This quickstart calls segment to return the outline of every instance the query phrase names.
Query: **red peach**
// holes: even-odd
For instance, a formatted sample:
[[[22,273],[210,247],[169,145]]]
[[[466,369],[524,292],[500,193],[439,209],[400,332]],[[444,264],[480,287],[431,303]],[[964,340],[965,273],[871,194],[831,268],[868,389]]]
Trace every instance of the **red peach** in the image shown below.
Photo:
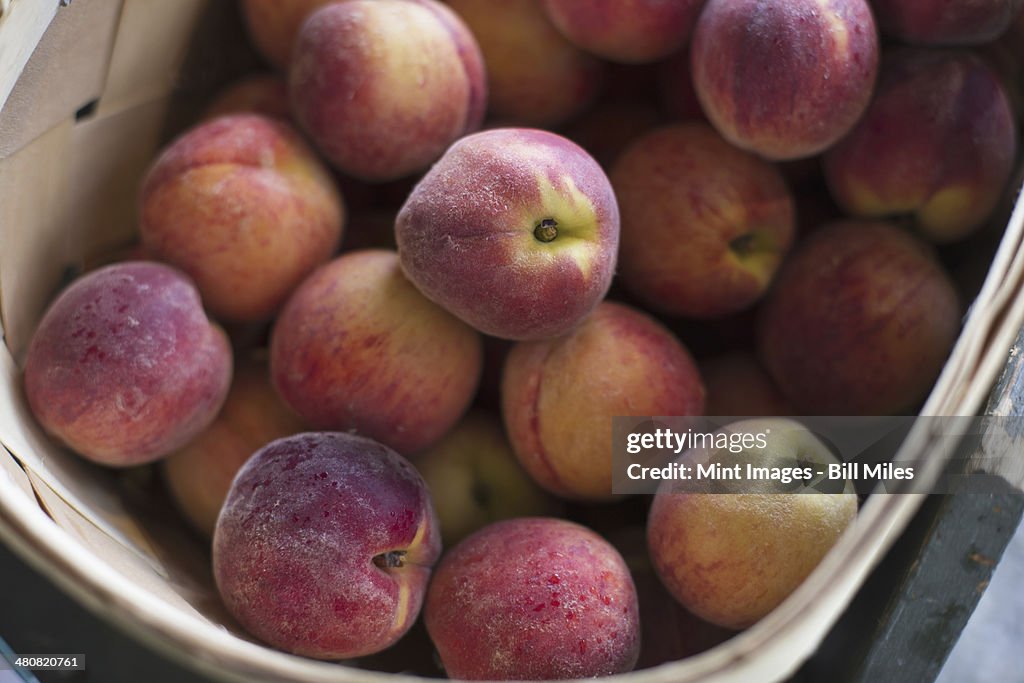
[[[651,317],[618,303],[604,302],[571,333],[563,337],[516,345],[508,356],[502,382],[503,415],[510,440],[519,460],[539,484],[556,495],[573,499],[602,501],[612,499],[612,417],[631,415],[702,415],[705,390],[691,356],[675,337]]]
[[[708,0],[695,28],[691,50],[692,77],[696,93],[709,120],[724,137],[737,146],[771,159],[790,159],[814,155],[835,143],[853,127],[869,103],[875,79],[879,52],[876,27],[866,0],[789,0],[785,2],[765,2],[761,0]]]
[[[772,290],[761,307],[757,335],[759,357],[782,392],[801,414],[849,415],[886,415],[914,409],[932,387],[959,332],[960,304],[952,282],[927,245],[905,231],[889,224],[846,220],[815,230],[785,263]]]
[[[423,480],[406,460],[393,451],[369,439],[346,433],[305,433],[275,441],[254,454],[240,470],[228,494],[214,533],[212,564],[218,590],[229,612],[252,634],[276,648],[304,656],[326,659],[350,658],[377,652],[395,643],[418,617],[433,564],[441,552],[436,518]]]
[[[187,443],[211,424],[223,402],[231,380],[231,351],[225,333],[206,318],[196,287],[182,272],[154,262],[125,262],[100,268],[75,280],[49,306],[31,340],[25,364],[25,390],[31,410],[44,428],[79,454],[101,464],[120,467],[153,462]]]
[[[457,138],[480,127],[485,108],[487,87],[482,56],[473,36],[457,15],[444,5],[432,0],[349,0],[343,3],[329,4],[314,12],[303,25],[296,42],[288,80],[293,113],[323,154],[341,171],[365,180],[378,181],[396,179],[427,168]]]
[[[218,118],[198,125],[171,143],[150,167],[140,192],[140,230],[145,248],[155,257],[181,268],[195,280],[205,304],[214,315],[237,321],[257,321],[269,318],[310,271],[329,259],[339,244],[344,216],[343,206],[331,179],[313,153],[286,123],[250,113]]]
[[[724,316],[749,307],[764,293],[791,244],[795,230],[794,202],[779,171],[767,162],[731,146],[709,126],[695,123],[662,127],[639,138],[620,157],[609,174],[619,202],[622,224],[620,271],[623,284],[646,306],[661,313],[706,318]]]
[[[449,677],[470,680],[534,680],[587,678],[630,671],[635,664],[640,646],[637,598],[631,576],[621,556],[607,541],[583,526],[554,518],[521,518],[495,523],[477,532],[448,552],[439,564],[430,585],[424,607],[424,621]]]
[[[948,242],[963,238],[981,226],[989,217],[1008,182],[1016,156],[1017,140],[1016,125],[1007,94],[997,76],[979,58],[967,52],[907,48],[886,53],[874,101],[853,131],[823,158],[827,181],[834,197],[847,212],[867,219],[912,213],[921,233],[935,242]]]
[[[482,354],[479,334],[422,296],[402,274],[396,253],[383,250],[350,251],[314,272],[292,295],[274,325],[271,342],[271,377],[286,403],[316,429],[352,430],[371,437],[405,454],[412,454],[436,441],[454,426],[471,403],[481,372]]]
[[[417,185],[399,213],[394,229],[404,272],[427,297],[486,334],[511,339],[539,339],[567,333],[605,296],[612,278],[618,246],[619,216],[614,193],[601,167],[582,148],[557,134],[531,129],[494,129],[466,137],[457,142]]]

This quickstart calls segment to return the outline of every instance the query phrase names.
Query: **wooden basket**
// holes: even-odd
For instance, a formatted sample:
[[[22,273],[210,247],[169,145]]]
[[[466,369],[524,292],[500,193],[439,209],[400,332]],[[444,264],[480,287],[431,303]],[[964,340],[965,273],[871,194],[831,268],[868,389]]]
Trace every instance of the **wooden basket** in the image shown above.
[[[135,197],[140,176],[168,131],[169,108],[186,54],[212,54],[218,46],[201,30],[219,15],[233,12],[234,0],[75,0],[64,7],[58,0],[5,0],[0,22],[0,310],[4,344],[0,352],[0,538],[79,601],[161,651],[217,678],[242,681],[360,682],[382,679],[385,674],[295,657],[261,646],[240,633],[220,607],[202,548],[180,528],[172,511],[140,511],[125,491],[124,477],[89,465],[52,444],[32,419],[24,399],[19,365],[34,326],[69,269],[80,268],[95,255],[126,243],[134,233]],[[614,678],[633,683],[774,681],[790,675],[812,653],[921,502],[920,494],[869,496],[853,526],[804,584],[767,618],[721,646],[692,658]],[[921,414],[970,415],[979,411],[1024,319],[1024,249],[1024,206],[1021,202],[1012,213],[956,347]],[[913,430],[900,456],[916,456],[920,483],[936,481],[955,440],[941,435],[938,422]],[[1019,471],[1003,473],[1018,488],[1024,478]]]

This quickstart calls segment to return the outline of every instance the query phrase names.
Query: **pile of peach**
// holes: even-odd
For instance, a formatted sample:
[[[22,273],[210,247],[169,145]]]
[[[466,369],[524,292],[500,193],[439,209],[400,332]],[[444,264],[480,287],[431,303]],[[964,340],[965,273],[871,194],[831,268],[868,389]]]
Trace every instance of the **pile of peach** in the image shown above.
[[[42,427],[72,450],[107,467],[160,464],[169,489],[192,526],[212,540],[212,570],[225,605],[243,629],[275,648],[322,659],[361,659],[395,645],[421,616],[446,673],[453,678],[514,679],[579,678],[623,672],[695,653],[760,620],[799,586],[857,514],[855,494],[659,494],[625,499],[612,493],[611,417],[623,415],[887,415],[918,411],[957,338],[967,293],[948,271],[970,240],[983,234],[1008,186],[1017,151],[1017,118],[1021,0],[366,0],[242,0],[241,8],[254,43],[277,73],[249,78],[226,91],[201,122],[165,147],[140,184],[138,258],[89,272],[62,291],[40,322],[24,365],[26,396]],[[407,668],[400,650],[388,650],[395,668]]]

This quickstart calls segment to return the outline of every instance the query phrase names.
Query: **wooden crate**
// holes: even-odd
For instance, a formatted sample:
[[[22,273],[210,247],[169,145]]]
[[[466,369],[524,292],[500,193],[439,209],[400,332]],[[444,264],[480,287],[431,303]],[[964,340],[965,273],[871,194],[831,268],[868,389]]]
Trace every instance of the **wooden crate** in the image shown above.
[[[0,320],[4,340],[0,355],[0,538],[81,603],[158,649],[220,679],[246,681],[369,682],[377,675],[354,668],[295,657],[258,645],[232,625],[215,596],[202,548],[167,514],[138,507],[131,496],[131,479],[92,466],[54,446],[31,418],[22,395],[20,366],[29,337],[45,306],[69,272],[77,272],[95,255],[120,246],[134,235],[136,184],[161,141],[178,128],[204,93],[253,63],[250,54],[223,58],[223,45],[241,37],[233,2],[193,0],[77,0],[64,7],[56,0],[12,0],[0,19],[0,289]],[[720,647],[683,661],[618,677],[634,683],[773,681],[792,675],[812,655],[925,499],[921,494],[870,495],[850,530],[803,585],[771,615]],[[982,409],[1024,319],[1024,249],[1024,205],[1018,205],[995,251],[981,256],[991,264],[956,346],[921,414],[972,415]],[[934,421],[911,432],[900,455],[916,458],[919,485],[935,481],[956,444]],[[993,435],[988,446],[1009,452],[1017,443],[1006,435]],[[1019,488],[1024,478],[1019,470],[995,473]],[[990,406],[999,415],[1020,408],[1011,401]]]

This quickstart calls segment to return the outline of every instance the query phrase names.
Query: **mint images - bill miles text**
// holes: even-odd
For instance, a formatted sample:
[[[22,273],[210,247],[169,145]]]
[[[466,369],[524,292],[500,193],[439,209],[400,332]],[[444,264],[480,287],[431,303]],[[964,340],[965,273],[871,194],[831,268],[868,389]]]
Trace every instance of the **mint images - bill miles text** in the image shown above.
[[[824,477],[831,480],[895,480],[914,479],[914,467],[898,467],[890,463],[867,464],[858,462],[830,464],[825,466],[761,467],[748,463],[728,465],[714,463],[672,463],[659,467],[645,467],[635,462],[627,467],[627,476],[633,480],[699,480],[774,481],[785,484]]]

